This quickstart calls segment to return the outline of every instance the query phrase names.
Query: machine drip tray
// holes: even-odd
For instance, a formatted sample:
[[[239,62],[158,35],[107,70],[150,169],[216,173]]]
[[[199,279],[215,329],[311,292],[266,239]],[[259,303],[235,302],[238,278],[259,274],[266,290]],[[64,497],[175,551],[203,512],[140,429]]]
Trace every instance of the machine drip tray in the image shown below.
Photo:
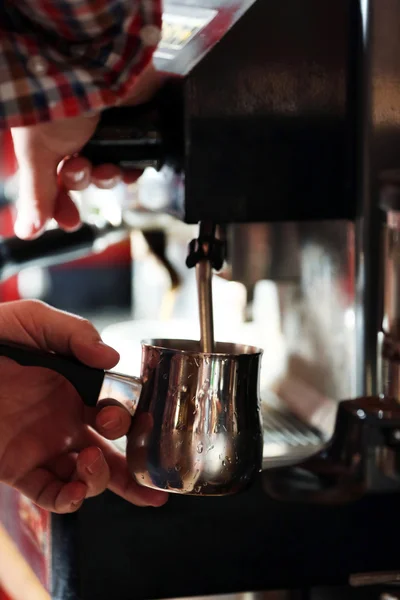
[[[318,453],[327,441],[322,433],[316,429],[308,425],[289,412],[272,407],[267,404],[262,404],[262,411],[264,438],[263,461],[263,469],[275,468],[284,465],[294,464],[304,460],[314,454]]]

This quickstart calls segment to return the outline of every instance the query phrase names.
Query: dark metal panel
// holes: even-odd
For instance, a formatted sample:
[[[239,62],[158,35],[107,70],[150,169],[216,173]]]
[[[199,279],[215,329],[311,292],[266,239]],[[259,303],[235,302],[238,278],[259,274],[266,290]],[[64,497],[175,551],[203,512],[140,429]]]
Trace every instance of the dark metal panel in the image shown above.
[[[218,222],[297,220],[332,218],[355,218],[354,172],[354,144],[356,129],[352,103],[348,99],[352,94],[355,79],[350,75],[353,26],[351,2],[343,0],[326,4],[315,0],[270,0],[257,2],[189,76],[186,86],[186,219],[191,222],[210,217]]]
[[[309,505],[277,503],[268,498],[258,484],[246,492],[232,497],[208,499],[173,496],[163,509],[142,509],[131,506],[110,494],[88,501],[79,514],[80,592],[81,600],[131,600],[171,598],[274,589],[296,589],[322,585],[345,585],[351,573],[395,569],[398,565],[397,540],[400,533],[400,525],[396,519],[399,496],[365,498],[359,503],[333,508]]]

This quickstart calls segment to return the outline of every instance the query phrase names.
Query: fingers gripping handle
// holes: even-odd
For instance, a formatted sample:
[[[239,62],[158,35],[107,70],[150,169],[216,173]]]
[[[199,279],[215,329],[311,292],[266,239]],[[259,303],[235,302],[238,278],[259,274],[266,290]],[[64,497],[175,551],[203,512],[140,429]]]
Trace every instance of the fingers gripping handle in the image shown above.
[[[41,367],[46,368],[58,373],[64,377],[73,385],[85,404],[92,407],[96,406],[106,373],[100,369],[96,369],[85,365],[79,361],[72,357],[66,357],[26,346],[0,342],[0,356],[6,357],[13,360],[22,366],[31,367]]]

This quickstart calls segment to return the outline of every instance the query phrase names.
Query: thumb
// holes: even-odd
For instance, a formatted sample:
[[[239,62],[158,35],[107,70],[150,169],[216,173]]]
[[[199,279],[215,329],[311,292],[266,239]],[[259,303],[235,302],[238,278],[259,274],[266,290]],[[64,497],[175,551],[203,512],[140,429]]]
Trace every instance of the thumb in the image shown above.
[[[82,362],[96,368],[109,369],[115,366],[120,358],[115,350],[103,343],[98,332],[90,322],[82,318],[53,308],[40,301],[24,300],[1,304],[0,310],[0,324],[1,338],[5,341],[28,345],[44,350],[66,355],[72,354]]]
[[[58,192],[57,169],[60,159],[58,154],[39,143],[35,127],[12,129],[14,148],[19,168],[19,190],[17,206],[18,214],[14,232],[22,239],[29,239],[41,233],[47,222],[53,215]]]
[[[39,236],[49,219],[55,218],[63,229],[72,229],[79,225],[80,221],[79,214],[74,203],[65,190],[60,189],[57,170],[61,161],[79,151],[90,138],[95,130],[99,119],[98,114],[90,117],[80,117],[30,126],[12,129],[12,134],[15,152],[19,168],[20,189],[17,206],[18,210],[18,216],[15,231],[17,235],[23,239],[28,239]]]

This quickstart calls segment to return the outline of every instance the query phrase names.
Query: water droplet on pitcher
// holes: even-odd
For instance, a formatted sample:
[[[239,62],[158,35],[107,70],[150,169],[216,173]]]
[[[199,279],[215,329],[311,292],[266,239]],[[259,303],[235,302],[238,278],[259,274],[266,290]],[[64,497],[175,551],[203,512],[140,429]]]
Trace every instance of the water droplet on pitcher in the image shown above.
[[[210,360],[208,356],[206,356],[205,359],[205,364],[208,365],[210,361]]]
[[[204,447],[202,443],[203,442],[199,442],[197,445],[197,451],[199,454],[203,452]]]
[[[226,456],[225,458],[228,463],[232,463],[232,461],[230,457]]]
[[[222,466],[225,468],[227,465],[224,459],[222,462]]]
[[[181,466],[177,464],[176,466],[175,464],[175,470],[179,472],[181,470]]]
[[[163,373],[163,378],[165,381],[168,377],[168,374],[166,373],[164,375]]]
[[[187,392],[188,388],[186,385],[182,385],[181,388],[181,390],[183,393]]]
[[[207,449],[207,453],[211,451],[214,447],[214,445],[212,445]]]
[[[201,486],[199,485],[200,486],[196,486],[194,490],[197,494],[198,493],[201,491]]]

